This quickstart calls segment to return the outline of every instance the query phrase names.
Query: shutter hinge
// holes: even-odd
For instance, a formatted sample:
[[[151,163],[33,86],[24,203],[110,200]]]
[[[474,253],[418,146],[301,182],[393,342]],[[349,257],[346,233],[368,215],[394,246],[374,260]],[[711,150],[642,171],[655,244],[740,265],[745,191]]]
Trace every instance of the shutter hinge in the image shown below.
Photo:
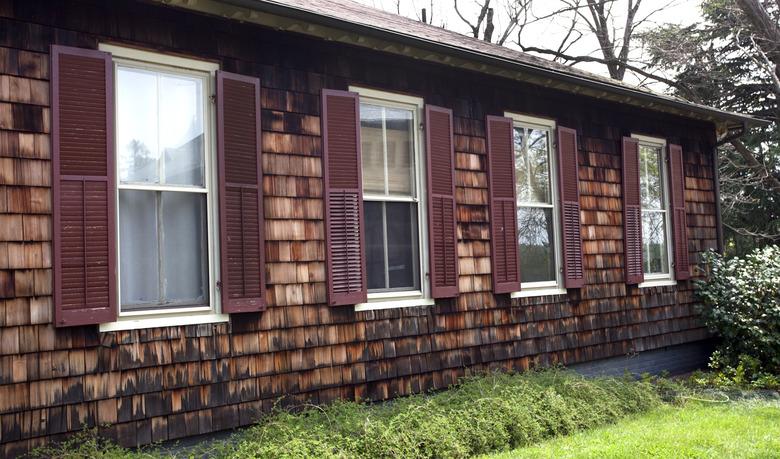
[[[419,126],[419,128],[422,132],[423,131],[425,130],[425,126],[423,122],[421,122]]]
[[[217,289],[221,290],[222,288],[222,283],[221,281],[217,281],[216,284]]]
[[[216,96],[217,95],[213,94],[209,96],[209,101],[210,99],[211,103],[216,103]]]

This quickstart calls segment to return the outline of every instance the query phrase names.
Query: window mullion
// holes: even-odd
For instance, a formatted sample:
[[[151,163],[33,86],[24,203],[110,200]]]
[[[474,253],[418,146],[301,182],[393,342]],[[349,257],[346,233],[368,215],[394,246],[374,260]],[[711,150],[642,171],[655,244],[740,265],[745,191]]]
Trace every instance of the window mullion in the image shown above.
[[[382,134],[383,156],[384,189],[385,195],[389,195],[389,173],[388,168],[387,145],[387,137],[386,114],[386,108],[382,107],[381,113],[382,119]]]

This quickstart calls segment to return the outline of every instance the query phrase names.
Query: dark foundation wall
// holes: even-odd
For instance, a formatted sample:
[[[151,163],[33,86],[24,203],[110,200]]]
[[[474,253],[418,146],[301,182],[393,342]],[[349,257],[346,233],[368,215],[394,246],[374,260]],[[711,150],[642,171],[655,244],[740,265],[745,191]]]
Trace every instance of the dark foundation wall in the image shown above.
[[[535,365],[583,362],[701,340],[708,335],[694,313],[691,282],[643,290],[623,284],[620,137],[634,131],[663,137],[684,147],[689,246],[694,275],[700,251],[717,246],[713,180],[713,126],[528,85],[195,14],[147,3],[0,0],[0,444],[0,455],[9,456],[87,425],[101,425],[103,433],[129,446],[248,425],[284,395],[283,404],[325,403],[335,399],[381,399],[446,386],[468,372],[488,370],[523,370]],[[268,311],[227,323],[100,333],[95,326],[55,329],[52,323],[50,114],[48,49],[51,43],[94,48],[103,40],[218,61],[224,70],[261,77]],[[363,312],[325,306],[325,283],[319,92],[323,88],[345,89],[351,83],[423,96],[426,102],[454,109],[460,296],[432,307]],[[582,233],[587,285],[566,295],[513,300],[491,294],[484,116],[508,110],[549,117],[578,130]]]

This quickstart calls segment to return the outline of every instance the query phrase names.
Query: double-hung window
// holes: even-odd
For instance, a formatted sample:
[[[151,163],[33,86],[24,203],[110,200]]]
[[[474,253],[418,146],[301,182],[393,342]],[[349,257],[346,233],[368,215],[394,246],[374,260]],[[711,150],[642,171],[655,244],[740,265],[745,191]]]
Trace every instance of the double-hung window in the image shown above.
[[[561,235],[555,148],[554,141],[555,121],[508,113],[505,115],[513,119],[515,170],[519,254],[521,279],[521,291],[513,296],[528,296],[566,292],[562,287],[562,266],[560,242]]]
[[[673,281],[673,275],[671,267],[672,254],[671,233],[671,224],[669,210],[669,196],[666,143],[663,139],[635,135],[631,136],[638,140],[639,168],[639,178],[641,205],[643,267],[645,284],[661,281]]]
[[[215,195],[212,103],[214,72],[218,69],[215,64],[106,45],[100,47],[114,55],[117,186],[117,214],[119,290],[119,322],[130,323],[157,320],[160,325],[221,320],[215,286],[217,277]]]
[[[421,169],[422,161],[420,149],[419,128],[423,101],[418,98],[358,88],[350,88],[360,94],[360,124],[364,219],[366,272],[368,295],[368,303],[356,306],[360,309],[368,309],[430,304],[426,274],[427,260],[425,219],[424,184]]]

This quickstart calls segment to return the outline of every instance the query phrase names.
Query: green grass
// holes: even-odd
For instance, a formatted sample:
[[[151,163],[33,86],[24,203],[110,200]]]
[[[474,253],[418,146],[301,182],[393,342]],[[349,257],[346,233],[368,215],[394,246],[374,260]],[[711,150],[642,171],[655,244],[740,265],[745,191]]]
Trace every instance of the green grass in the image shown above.
[[[666,405],[645,414],[636,415],[615,424],[556,438],[531,446],[504,453],[483,457],[493,459],[538,458],[626,458],[649,457],[676,458],[767,458],[780,457],[780,401],[751,400],[726,403],[714,403],[688,402],[683,407]]]

